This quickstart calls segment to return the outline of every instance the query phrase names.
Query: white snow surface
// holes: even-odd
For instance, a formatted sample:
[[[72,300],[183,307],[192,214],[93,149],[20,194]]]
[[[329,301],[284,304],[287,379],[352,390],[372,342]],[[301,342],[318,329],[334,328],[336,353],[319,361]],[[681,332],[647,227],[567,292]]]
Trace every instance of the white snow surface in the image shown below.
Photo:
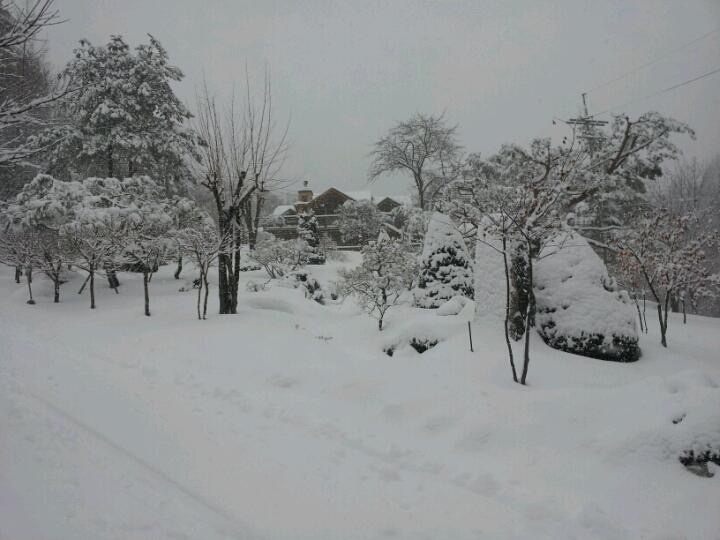
[[[662,348],[649,311],[650,334],[640,336],[643,358],[632,364],[605,362],[552,350],[535,335],[527,388],[511,382],[501,325],[473,323],[474,354],[469,351],[467,324],[460,316],[437,317],[432,311],[402,306],[389,311],[384,332],[351,301],[323,306],[305,298],[302,291],[271,285],[267,291],[249,293],[242,282],[238,315],[219,316],[214,286],[207,321],[195,320],[194,291],[179,294],[172,267],[163,267],[150,283],[152,318],[142,316],[142,278],[122,273],[119,296],[99,281],[97,310],[89,310],[87,293],[78,296],[81,274],[63,286],[61,304],[52,304],[51,286],[36,278],[36,306],[27,306],[25,286],[14,284],[12,269],[0,267],[0,538],[12,540],[87,539],[568,539],[716,539],[720,530],[720,475],[705,479],[689,473],[676,459],[684,449],[720,443],[720,320],[689,316],[687,325],[671,315],[667,349]],[[420,355],[407,345],[388,358],[382,346],[420,334],[439,339],[437,346]],[[339,266],[357,263],[357,253],[346,262],[307,268],[324,284],[336,279]],[[261,271],[243,273],[241,280],[266,281]]]
[[[476,316],[479,321],[483,320],[491,325],[493,321],[504,320],[505,316],[506,290],[506,282],[501,241],[493,236],[481,226],[478,231],[475,250],[474,287],[474,295],[476,310]]]
[[[604,264],[585,239],[575,233],[566,233],[542,251],[540,260],[535,265],[534,286],[538,309],[537,320],[541,327],[547,319],[552,319],[556,326],[545,331],[553,335],[564,335],[571,339],[592,333],[603,334],[609,347],[612,343],[612,336],[626,336],[637,339],[636,313],[626,292],[618,290],[608,274]],[[545,308],[556,309],[551,313],[542,313]]]

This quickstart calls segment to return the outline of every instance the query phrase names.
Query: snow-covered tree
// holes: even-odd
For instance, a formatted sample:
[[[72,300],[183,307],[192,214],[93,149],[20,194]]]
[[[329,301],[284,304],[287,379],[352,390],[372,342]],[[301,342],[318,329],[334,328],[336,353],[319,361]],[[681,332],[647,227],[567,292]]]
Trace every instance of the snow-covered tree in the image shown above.
[[[286,148],[284,132],[278,133],[274,121],[269,79],[266,78],[261,100],[258,104],[253,100],[248,82],[245,107],[238,108],[233,98],[225,110],[221,110],[208,88],[204,87],[197,101],[195,128],[200,138],[199,161],[195,171],[201,185],[209,191],[217,217],[218,233],[220,237],[232,237],[232,243],[225,252],[220,254],[218,262],[218,274],[219,310],[222,315],[237,312],[241,236],[242,228],[248,226],[248,212],[256,212],[250,216],[248,231],[251,238],[257,233],[262,204],[252,203],[255,192],[268,190],[281,166]]]
[[[308,250],[304,241],[300,240],[282,240],[273,237],[262,239],[257,245],[255,250],[251,255],[252,259],[264,268],[270,278],[274,279],[282,277],[292,270],[295,270],[306,263]]]
[[[86,272],[87,277],[80,292],[88,285],[91,309],[96,309],[95,276],[103,271],[113,268],[121,249],[121,239],[126,231],[126,225],[123,211],[116,208],[98,207],[87,205],[79,209],[76,213],[75,219],[62,227],[60,234],[73,265]]]
[[[150,44],[139,45],[133,52],[122,37],[115,35],[105,46],[94,46],[83,39],[62,74],[64,80],[77,89],[60,100],[58,125],[47,129],[32,139],[37,149],[46,149],[45,156],[48,171],[65,180],[78,176],[127,177],[137,175],[150,175],[163,184],[167,196],[182,176],[185,155],[193,152],[194,134],[185,124],[191,114],[173,92],[170,84],[183,78],[182,72],[170,64],[167,53],[160,43],[150,35]]]
[[[391,225],[401,232],[402,236],[406,242],[413,244],[418,244],[423,241],[427,228],[431,212],[426,211],[414,206],[401,205],[390,211],[390,221]]]
[[[380,212],[372,201],[354,201],[348,200],[340,208],[338,212],[339,216],[338,221],[339,230],[345,245],[365,245],[369,240],[377,238],[383,225],[386,221],[386,216]]]
[[[695,214],[676,216],[663,208],[643,216],[633,228],[618,236],[615,243],[619,252],[621,267],[626,275],[642,274],[648,289],[656,302],[661,336],[661,344],[667,348],[668,314],[673,297],[681,297],[692,303],[702,296],[716,296],[720,287],[720,273],[714,273],[709,266],[707,256],[710,251],[717,251],[720,241],[720,237],[716,231],[707,231],[697,223],[701,218]]]
[[[36,45],[42,40],[44,30],[61,22],[54,0],[32,0],[24,3],[0,0],[0,167],[7,169],[11,167],[15,173],[19,172],[17,168],[32,158],[38,149],[27,142],[27,136],[38,128],[46,125],[50,110],[58,99],[68,96],[72,88],[65,85],[51,86],[47,70],[42,61],[42,49]],[[50,143],[57,143],[56,138]]]
[[[326,258],[320,247],[320,238],[318,224],[316,216],[311,213],[303,213],[298,215],[298,223],[297,227],[299,240],[304,241],[306,248],[306,258],[307,264],[316,265],[325,264]]]
[[[373,181],[384,175],[400,172],[411,174],[417,192],[420,209],[430,209],[431,203],[441,188],[456,175],[461,149],[457,141],[456,126],[448,126],[442,115],[438,116],[416,114],[411,118],[392,127],[387,134],[377,141],[371,154],[372,161],[369,172],[369,180]]]
[[[125,235],[122,241],[122,249],[118,256],[120,264],[143,274],[144,312],[146,316],[150,316],[150,307],[149,284],[152,276],[176,245],[171,236],[173,232],[173,220],[168,200],[160,198],[161,190],[152,180],[146,177],[126,178],[123,184],[124,191],[122,199],[127,206]]]
[[[363,261],[358,267],[342,273],[343,281],[340,288],[345,294],[354,296],[368,313],[378,320],[378,329],[382,332],[384,317],[388,310],[399,302],[403,293],[408,291],[410,287],[417,270],[416,257],[408,251],[407,246],[398,241],[391,240],[384,234],[379,239],[366,245],[362,251]]]
[[[208,276],[211,267],[231,242],[230,238],[219,237],[217,227],[208,214],[202,220],[192,222],[187,226],[175,231],[174,238],[182,254],[192,259],[200,273],[197,297],[197,314],[199,320],[206,320],[209,286]],[[204,299],[201,298],[204,290]]]
[[[76,208],[83,200],[84,194],[82,186],[79,182],[61,182],[47,175],[38,175],[35,179],[25,185],[14,201],[6,206],[3,213],[7,228],[34,235],[35,253],[30,266],[43,272],[50,278],[54,286],[54,302],[60,302],[60,287],[66,280],[66,271],[71,259],[62,241],[60,233],[61,228],[74,218]]]
[[[34,269],[33,265],[39,250],[39,235],[36,231],[28,230],[14,230],[9,228],[0,221],[0,263],[16,268],[16,281],[19,281],[20,273],[24,273],[26,280],[29,295],[28,304],[32,305],[35,304],[32,292],[32,280]]]
[[[449,216],[435,212],[430,219],[422,253],[420,257],[420,271],[418,283],[414,292],[416,305],[425,308],[438,308],[442,304],[455,296],[461,295],[473,299],[473,282],[472,265],[463,239]]]

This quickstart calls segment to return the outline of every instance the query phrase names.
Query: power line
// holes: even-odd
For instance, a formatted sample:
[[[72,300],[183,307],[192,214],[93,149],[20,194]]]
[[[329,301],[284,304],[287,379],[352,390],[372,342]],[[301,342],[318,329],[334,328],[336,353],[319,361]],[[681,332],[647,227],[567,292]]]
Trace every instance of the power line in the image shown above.
[[[588,93],[598,90],[623,79],[664,59],[700,41],[701,41],[714,34],[720,32],[720,27],[706,33],[701,36],[674,49],[639,66],[630,70],[611,80],[596,86],[585,92]]]
[[[720,73],[720,67],[706,73],[653,93],[629,100],[619,105],[608,108],[598,113],[589,116],[588,118],[591,118],[602,115],[614,110],[636,102],[651,98],[674,90],[715,74]]]

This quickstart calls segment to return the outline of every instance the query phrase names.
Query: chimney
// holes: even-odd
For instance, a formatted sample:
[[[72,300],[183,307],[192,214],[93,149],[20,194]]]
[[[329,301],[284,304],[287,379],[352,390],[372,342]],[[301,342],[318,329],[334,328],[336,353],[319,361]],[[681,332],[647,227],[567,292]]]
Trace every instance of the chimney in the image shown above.
[[[312,190],[308,186],[308,182],[307,180],[303,182],[303,188],[300,190],[298,190],[298,202],[305,203],[310,202],[313,198],[313,194]]]

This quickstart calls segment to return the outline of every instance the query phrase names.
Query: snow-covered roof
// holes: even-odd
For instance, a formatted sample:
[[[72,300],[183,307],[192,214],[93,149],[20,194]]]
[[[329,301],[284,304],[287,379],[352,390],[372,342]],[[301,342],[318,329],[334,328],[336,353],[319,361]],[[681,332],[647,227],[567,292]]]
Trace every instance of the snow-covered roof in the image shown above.
[[[347,196],[357,201],[368,200],[372,200],[373,197],[371,191],[343,191]]]
[[[292,205],[279,205],[273,210],[272,215],[278,217],[276,216],[281,216],[292,209],[294,212],[294,206]]]
[[[390,199],[402,205],[412,205],[412,197],[409,195],[390,195],[392,196],[387,196],[382,198],[382,200],[386,199]]]

